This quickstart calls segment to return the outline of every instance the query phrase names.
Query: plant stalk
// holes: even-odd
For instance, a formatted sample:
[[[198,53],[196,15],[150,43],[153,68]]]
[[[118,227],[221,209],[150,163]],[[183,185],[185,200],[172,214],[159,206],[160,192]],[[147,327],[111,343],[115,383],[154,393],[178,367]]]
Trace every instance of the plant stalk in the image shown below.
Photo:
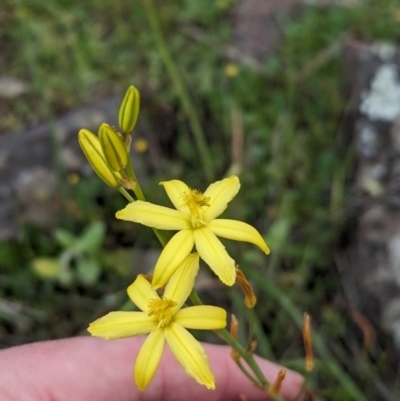
[[[158,47],[162,59],[166,67],[171,80],[172,81],[183,109],[188,119],[191,129],[193,133],[197,149],[205,176],[209,182],[214,182],[214,170],[208,147],[206,142],[205,135],[195,108],[191,100],[180,73],[176,64],[167,46],[162,33],[159,19],[154,5],[153,0],[144,0],[144,5],[154,39]]]

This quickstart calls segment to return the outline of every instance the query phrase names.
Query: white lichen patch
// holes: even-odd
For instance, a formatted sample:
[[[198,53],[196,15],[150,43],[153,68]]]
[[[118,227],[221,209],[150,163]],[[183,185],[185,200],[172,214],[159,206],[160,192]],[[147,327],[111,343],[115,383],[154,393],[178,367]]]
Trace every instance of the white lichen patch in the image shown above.
[[[371,120],[379,120],[387,122],[392,122],[400,113],[400,83],[398,79],[398,73],[396,65],[392,63],[388,63],[381,66],[377,71],[372,81],[370,90],[362,93],[361,97],[362,101],[360,107],[360,112],[366,115]]]
[[[388,61],[395,56],[396,52],[396,47],[390,43],[384,42],[379,42],[371,46],[371,48],[372,52],[379,56],[382,61]]]
[[[357,144],[358,148],[362,155],[368,158],[375,157],[379,149],[379,133],[372,124],[363,124],[359,129],[357,138],[358,138]]]

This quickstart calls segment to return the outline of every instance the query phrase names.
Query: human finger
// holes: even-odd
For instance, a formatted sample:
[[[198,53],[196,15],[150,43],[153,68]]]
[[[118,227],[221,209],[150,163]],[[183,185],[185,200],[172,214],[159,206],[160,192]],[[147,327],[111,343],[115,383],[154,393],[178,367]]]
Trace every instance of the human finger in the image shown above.
[[[134,338],[111,341],[88,337],[68,339],[29,344],[0,351],[0,399],[24,401],[90,401],[94,400],[99,401],[160,401],[199,400],[217,401],[239,399],[240,394],[246,395],[247,400],[267,400],[266,394],[259,390],[247,379],[230,358],[230,349],[226,346],[203,344],[209,358],[211,367],[216,377],[216,390],[210,391],[199,384],[186,374],[167,349],[158,370],[151,383],[145,392],[140,392],[135,385],[132,372],[135,359],[144,338]],[[289,400],[295,396],[301,385],[303,379],[297,373],[289,371],[282,385],[282,395]],[[281,367],[258,357],[259,365],[269,380],[273,381]]]

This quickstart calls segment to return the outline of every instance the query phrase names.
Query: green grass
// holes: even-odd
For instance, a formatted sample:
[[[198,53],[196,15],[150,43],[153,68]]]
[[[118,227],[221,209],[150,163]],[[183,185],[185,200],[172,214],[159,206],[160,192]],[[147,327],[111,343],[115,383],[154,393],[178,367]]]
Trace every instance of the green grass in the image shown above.
[[[301,16],[281,23],[285,36],[277,52],[263,64],[265,75],[239,64],[239,74],[233,78],[226,76],[225,67],[229,62],[220,52],[231,40],[229,10],[235,1],[194,0],[158,2],[158,15],[162,29],[162,45],[172,58],[172,69],[168,65],[151,28],[142,2],[50,0],[43,4],[37,1],[6,2],[0,11],[2,26],[0,41],[5,44],[0,70],[30,83],[30,92],[11,102],[0,99],[0,132],[15,132],[30,124],[50,119],[76,106],[90,103],[104,96],[122,92],[130,83],[153,93],[151,102],[170,112],[167,118],[174,128],[174,137],[161,172],[157,170],[145,188],[153,201],[166,201],[157,181],[178,177],[200,189],[207,187],[201,155],[187,150],[196,142],[193,136],[193,119],[200,121],[215,176],[222,177],[231,168],[232,110],[238,110],[243,121],[244,148],[241,169],[242,191],[229,208],[227,216],[252,222],[266,237],[273,252],[267,259],[251,246],[227,244],[227,248],[250,277],[256,280],[260,300],[256,325],[260,354],[303,371],[301,321],[303,311],[311,312],[315,322],[315,346],[319,361],[310,381],[313,390],[328,400],[357,400],[366,399],[385,400],[381,385],[393,392],[397,370],[382,356],[372,358],[364,350],[356,328],[345,310],[338,310],[331,302],[341,289],[333,258],[333,252],[345,223],[347,180],[352,168],[352,153],[342,154],[341,119],[346,110],[346,100],[343,95],[340,53],[336,53],[304,77],[303,72],[314,63],[320,53],[349,36],[369,41],[382,40],[400,41],[400,24],[394,17],[400,8],[394,0],[369,0],[354,8],[328,8],[308,7]],[[100,281],[93,286],[72,285],[68,288],[37,278],[30,268],[30,261],[36,257],[57,255],[61,250],[50,234],[28,225],[21,234],[20,240],[0,243],[0,297],[24,306],[18,316],[1,315],[0,345],[73,335],[81,332],[100,309],[121,307],[125,300],[123,289],[133,277],[128,268],[115,269],[112,262],[104,263]],[[78,235],[92,221],[103,218],[109,228],[103,251],[126,263],[124,251],[134,245],[135,251],[149,243],[156,246],[150,231],[114,220],[114,211],[125,202],[94,179],[65,189],[65,208],[72,205],[74,219],[62,222],[64,227]],[[237,292],[231,291],[225,295],[225,303],[234,306],[234,313],[245,323],[247,316]],[[192,26],[202,29],[208,40],[199,43],[179,31]],[[141,117],[148,127],[153,116],[151,109],[143,108]],[[349,339],[357,338],[356,347],[350,347]],[[178,71],[178,82],[171,73],[174,68]],[[91,207],[100,197],[102,206]]]

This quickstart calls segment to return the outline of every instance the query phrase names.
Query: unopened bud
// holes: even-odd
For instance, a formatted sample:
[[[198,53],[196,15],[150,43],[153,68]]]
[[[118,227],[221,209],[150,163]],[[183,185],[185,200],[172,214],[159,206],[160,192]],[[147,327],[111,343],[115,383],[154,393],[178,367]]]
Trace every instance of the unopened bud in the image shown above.
[[[285,369],[281,369],[278,373],[276,380],[272,383],[271,383],[269,387],[268,392],[271,395],[277,395],[280,393],[283,380],[284,380],[286,375],[286,371]]]
[[[113,171],[119,172],[125,168],[128,162],[129,157],[128,152],[126,146],[117,132],[109,125],[105,123],[102,123],[99,128],[99,138],[103,153],[106,160],[108,164]]]
[[[236,268],[237,281],[241,288],[245,296],[244,303],[245,304],[247,308],[252,308],[256,305],[257,299],[251,286],[245,275],[242,270],[237,267]]]
[[[79,143],[89,163],[98,176],[108,185],[111,187],[119,187],[120,185],[119,181],[116,174],[111,170],[106,161],[102,150],[100,142],[97,136],[90,131],[86,129],[81,129],[78,134]]]
[[[140,105],[140,93],[135,87],[131,85],[127,90],[123,99],[120,106],[118,117],[118,122],[124,136],[124,137],[132,132],[136,124],[138,118]]]
[[[311,329],[311,318],[309,314],[308,313],[304,313],[303,334],[303,338],[305,349],[306,354],[305,361],[305,369],[309,372],[313,370],[314,366],[314,359],[312,346]]]

